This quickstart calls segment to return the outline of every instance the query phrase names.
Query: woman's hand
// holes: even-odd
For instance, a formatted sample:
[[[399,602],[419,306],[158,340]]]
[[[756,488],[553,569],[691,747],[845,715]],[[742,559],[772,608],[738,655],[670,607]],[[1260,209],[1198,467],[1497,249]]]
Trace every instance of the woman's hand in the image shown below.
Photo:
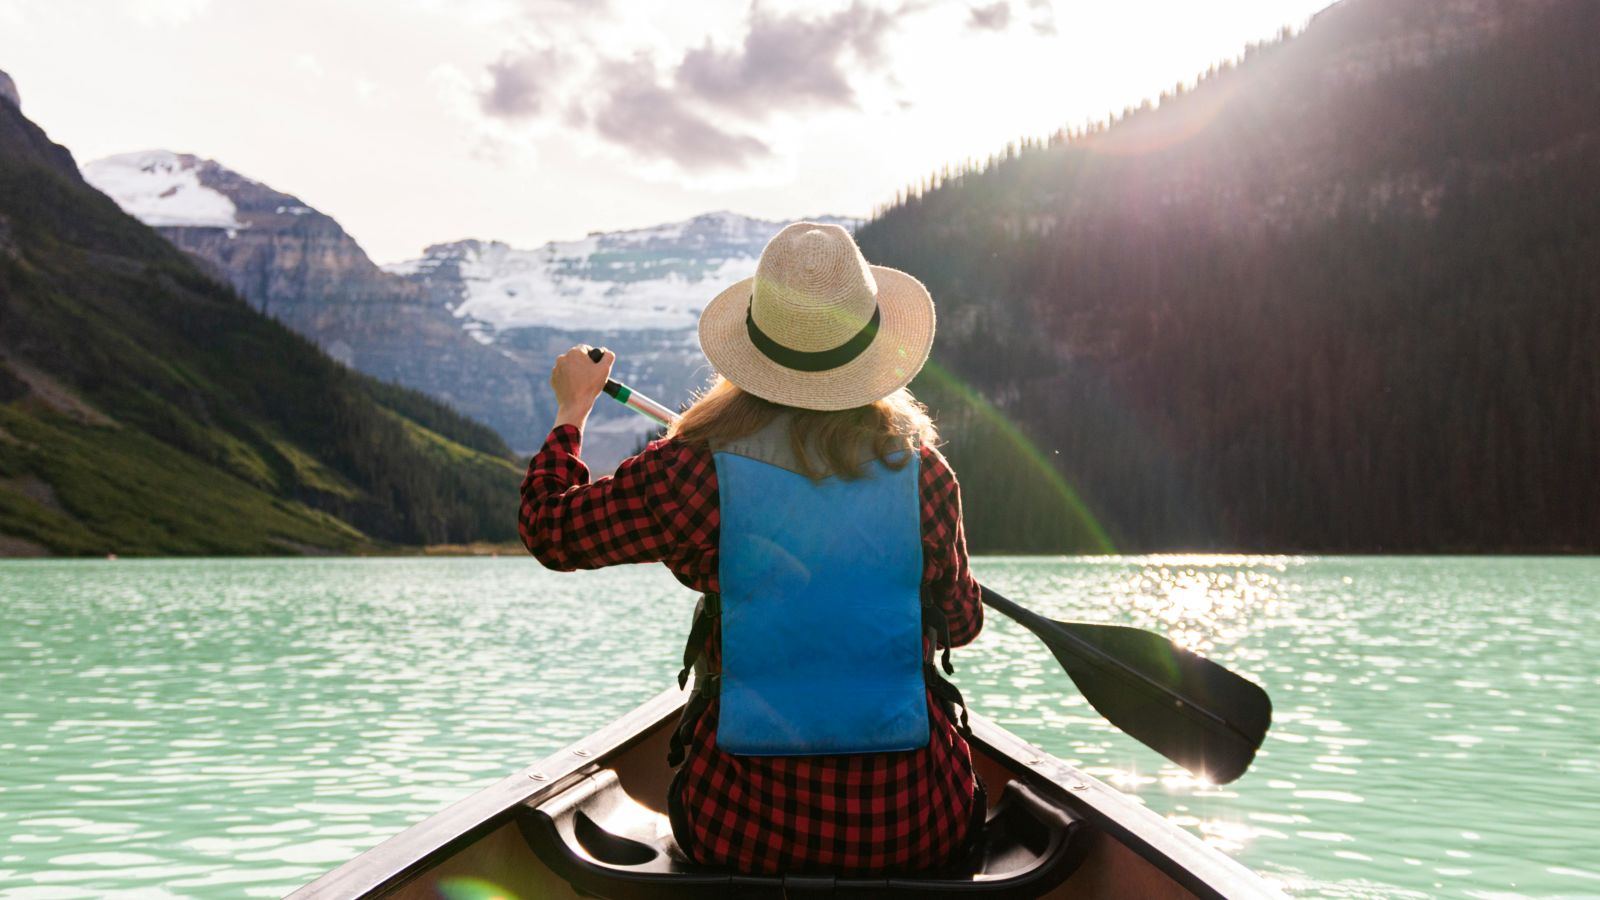
[[[597,362],[590,358],[591,346],[579,344],[557,358],[551,372],[550,382],[557,401],[556,426],[570,424],[582,429],[595,400],[601,392],[614,364],[615,356],[611,351],[601,348],[602,358]]]

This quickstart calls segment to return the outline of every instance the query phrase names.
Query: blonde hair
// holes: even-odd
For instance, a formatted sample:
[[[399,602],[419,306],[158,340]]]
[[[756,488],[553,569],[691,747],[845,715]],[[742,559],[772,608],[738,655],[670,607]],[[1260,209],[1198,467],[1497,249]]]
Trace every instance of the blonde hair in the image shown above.
[[[847,479],[861,478],[866,448],[875,458],[896,471],[915,459],[918,446],[936,446],[939,437],[925,407],[904,387],[873,403],[844,410],[820,411],[791,407],[768,401],[744,391],[718,375],[668,431],[668,437],[694,444],[708,445],[715,441],[732,441],[758,432],[782,412],[790,414],[789,439],[801,473],[817,481],[832,475]]]

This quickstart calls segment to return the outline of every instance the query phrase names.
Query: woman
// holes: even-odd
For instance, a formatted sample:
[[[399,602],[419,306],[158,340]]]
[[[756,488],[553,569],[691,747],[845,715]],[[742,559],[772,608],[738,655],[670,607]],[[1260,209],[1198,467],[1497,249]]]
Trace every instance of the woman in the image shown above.
[[[582,428],[614,362],[608,351],[597,365],[580,346],[558,358],[550,379],[559,404],[556,424],[523,482],[520,531],[529,550],[550,569],[570,570],[649,561],[663,561],[681,582],[704,594],[684,658],[698,673],[674,751],[679,768],[669,800],[674,836],[690,859],[755,874],[818,872],[856,875],[929,872],[962,862],[986,807],[953,708],[960,698],[931,665],[937,651],[971,642],[983,622],[978,586],[968,570],[957,482],[935,445],[936,430],[905,386],[928,359],[934,330],[933,299],[911,275],[866,263],[848,232],[837,226],[798,222],[782,230],[762,252],[756,275],[723,291],[704,309],[699,326],[700,343],[719,378],[666,435],[593,484],[579,455]]]

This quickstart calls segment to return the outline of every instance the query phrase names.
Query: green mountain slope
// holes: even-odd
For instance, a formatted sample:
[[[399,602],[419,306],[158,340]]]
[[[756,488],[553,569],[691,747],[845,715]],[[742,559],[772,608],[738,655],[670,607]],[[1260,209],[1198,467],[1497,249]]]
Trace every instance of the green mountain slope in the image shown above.
[[[915,386],[939,411],[966,489],[969,535],[974,547],[1066,551],[1112,546],[1125,550],[1489,552],[1600,549],[1600,67],[1600,5],[1586,0],[1439,3],[1432,0],[1344,0],[1316,17],[1303,33],[1274,42],[1113,123],[1031,144],[917,190],[859,231],[867,258],[919,274],[940,302],[935,364]]]
[[[512,539],[518,468],[493,432],[416,393],[381,384],[344,368],[198,270],[183,254],[82,181],[68,151],[54,144],[11,103],[0,98],[0,555],[24,553],[224,554],[358,551],[380,545]]]

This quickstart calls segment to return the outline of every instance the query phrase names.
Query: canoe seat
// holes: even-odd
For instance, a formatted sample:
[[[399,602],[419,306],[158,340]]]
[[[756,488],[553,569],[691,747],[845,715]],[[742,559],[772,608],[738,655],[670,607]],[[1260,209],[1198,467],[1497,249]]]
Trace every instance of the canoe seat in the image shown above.
[[[1018,781],[1009,782],[987,818],[982,859],[973,861],[969,875],[934,877],[747,876],[689,862],[673,840],[668,818],[636,802],[623,788],[614,770],[596,771],[576,786],[535,806],[524,807],[516,818],[523,836],[540,860],[581,894],[617,900],[653,900],[657,898],[745,898],[824,897],[857,898],[977,895],[992,898],[1035,898],[1065,881],[1083,860],[1091,837],[1089,825],[1068,811],[1049,803]]]

